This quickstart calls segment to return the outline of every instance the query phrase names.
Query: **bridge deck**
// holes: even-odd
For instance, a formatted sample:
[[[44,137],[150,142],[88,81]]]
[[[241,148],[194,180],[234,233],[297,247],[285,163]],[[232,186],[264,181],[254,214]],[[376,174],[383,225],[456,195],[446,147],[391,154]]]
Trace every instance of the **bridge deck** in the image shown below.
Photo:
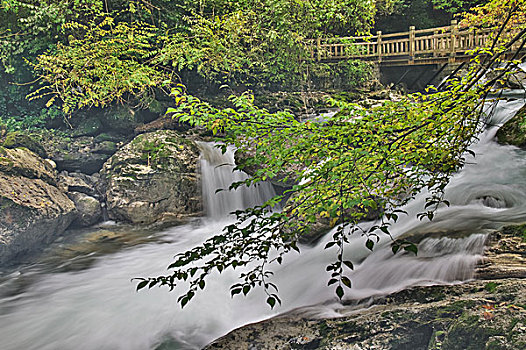
[[[491,44],[495,30],[491,28],[480,29],[470,28],[462,28],[453,20],[450,26],[419,30],[411,26],[407,32],[388,34],[378,32],[376,36],[358,37],[343,37],[314,40],[312,54],[318,61],[329,61],[356,58],[377,62],[385,66],[419,65],[430,64],[436,64],[466,61],[470,59],[472,50]],[[502,34],[509,36],[515,35],[521,30],[517,29],[512,29]],[[517,49],[521,43],[517,43],[511,50]]]

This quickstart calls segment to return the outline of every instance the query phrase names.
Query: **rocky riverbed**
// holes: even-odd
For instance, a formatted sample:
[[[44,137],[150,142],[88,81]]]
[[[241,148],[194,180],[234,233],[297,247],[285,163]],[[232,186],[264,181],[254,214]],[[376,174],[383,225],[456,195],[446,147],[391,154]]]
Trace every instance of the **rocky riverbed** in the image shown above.
[[[526,254],[526,226],[511,226],[490,234],[484,258],[477,268],[477,280],[463,284],[444,286],[418,287],[383,297],[353,302],[336,310],[340,317],[322,318],[309,316],[309,308],[299,310],[265,321],[245,326],[232,332],[209,345],[206,349],[244,350],[249,349],[267,350],[274,349],[351,349],[355,350],[406,349],[456,349],[460,350],[499,349],[526,349]]]

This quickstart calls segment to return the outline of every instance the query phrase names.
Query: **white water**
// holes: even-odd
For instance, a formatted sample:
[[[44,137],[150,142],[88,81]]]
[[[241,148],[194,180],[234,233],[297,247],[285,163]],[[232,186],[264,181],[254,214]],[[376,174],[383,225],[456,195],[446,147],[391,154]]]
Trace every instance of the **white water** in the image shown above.
[[[276,271],[275,282],[279,285],[283,306],[270,311],[260,291],[246,298],[229,296],[229,286],[236,281],[236,275],[228,271],[219,278],[213,276],[204,292],[196,296],[182,311],[176,303],[178,293],[159,289],[136,293],[129,278],[163,274],[173,255],[192,247],[220,230],[229,219],[223,214],[271,195],[268,188],[251,189],[232,194],[213,195],[211,189],[228,186],[231,168],[216,165],[233,162],[231,150],[222,156],[204,144],[202,168],[209,219],[169,229],[158,234],[160,241],[127,248],[115,253],[94,257],[92,263],[83,269],[66,272],[43,263],[26,267],[19,272],[2,277],[0,287],[0,350],[35,349],[43,350],[78,349],[152,349],[165,338],[174,338],[173,349],[197,349],[232,329],[294,308],[311,305],[309,312],[317,315],[336,316],[345,310],[335,299],[333,291],[326,287],[328,276],[324,267],[334,259],[334,251],[323,251],[324,239],[315,247],[302,247],[302,255],[291,255]],[[359,299],[399,290],[417,284],[455,283],[472,277],[474,264],[480,258],[486,231],[506,223],[526,221],[526,153],[513,147],[500,146],[492,141],[495,129],[489,129],[475,148],[478,157],[455,177],[446,190],[452,207],[441,209],[433,222],[416,220],[414,214],[422,210],[425,193],[405,208],[410,215],[401,219],[392,229],[395,238],[407,234],[427,237],[420,243],[418,257],[408,254],[391,254],[388,239],[383,239],[372,254],[367,250],[361,237],[354,237],[345,252],[356,262],[356,270],[350,275],[353,285],[346,297]],[[523,100],[500,105],[493,120],[498,125],[522,106]],[[463,238],[447,238],[446,233],[474,233]],[[235,180],[242,179],[243,174],[238,174]],[[484,205],[497,204],[498,208]]]

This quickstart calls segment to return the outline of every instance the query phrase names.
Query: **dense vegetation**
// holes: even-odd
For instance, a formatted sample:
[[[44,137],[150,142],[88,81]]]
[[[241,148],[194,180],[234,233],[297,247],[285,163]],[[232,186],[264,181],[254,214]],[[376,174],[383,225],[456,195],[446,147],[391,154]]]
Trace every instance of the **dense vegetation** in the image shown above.
[[[376,11],[374,1],[321,1],[301,2],[282,0],[263,0],[234,2],[222,1],[195,2],[189,1],[109,1],[95,0],[73,1],[34,1],[2,0],[0,11],[0,78],[7,89],[2,90],[0,116],[7,121],[17,121],[20,127],[40,125],[44,118],[56,116],[56,111],[48,108],[54,103],[67,114],[84,107],[105,106],[114,101],[146,106],[162,92],[162,88],[178,82],[182,74],[201,75],[207,83],[226,83],[236,86],[250,86],[282,88],[298,88],[305,85],[312,75],[327,74],[328,66],[312,65],[306,39],[325,35],[364,33],[371,28]],[[358,82],[364,78],[365,66],[354,63],[347,66]],[[32,98],[45,97],[41,104],[27,104],[24,97],[30,93]]]
[[[0,120],[11,129],[44,126],[47,120],[70,114],[80,108],[101,106],[105,107],[115,101],[146,109],[153,101],[161,100],[175,83],[191,84],[194,80],[205,86],[227,84],[236,90],[252,89],[291,90],[302,91],[310,89],[319,79],[329,80],[339,77],[351,88],[361,85],[368,77],[369,66],[359,61],[344,62],[336,66],[314,63],[309,48],[310,38],[368,33],[377,21],[378,27],[387,30],[385,16],[398,13],[402,20],[388,21],[399,23],[405,29],[410,24],[425,26],[438,24],[435,18],[443,18],[444,11],[453,13],[467,8],[478,1],[442,0],[374,0],[316,1],[264,0],[231,1],[217,0],[200,2],[156,0],[147,1],[95,0],[1,0],[0,5],[0,81],[4,87],[0,95]],[[27,94],[31,96],[31,103],[26,100]],[[418,12],[419,16],[409,15]]]

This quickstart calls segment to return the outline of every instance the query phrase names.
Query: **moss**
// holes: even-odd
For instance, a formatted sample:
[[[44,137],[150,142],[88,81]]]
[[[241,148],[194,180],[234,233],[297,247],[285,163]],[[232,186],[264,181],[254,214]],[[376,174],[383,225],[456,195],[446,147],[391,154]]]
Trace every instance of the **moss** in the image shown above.
[[[500,128],[497,133],[497,136],[499,143],[514,145],[520,147],[526,147],[526,105],[517,112],[517,114]]]
[[[486,344],[490,337],[506,334],[506,331],[498,328],[497,324],[481,319],[480,316],[471,314],[468,312],[464,312],[450,327],[447,331],[447,336],[444,343],[444,348],[455,350],[477,350],[486,348]]]
[[[431,336],[427,348],[429,350],[438,350],[442,349],[443,340],[444,340],[446,333],[445,331],[441,330],[435,330]]]
[[[494,293],[496,290],[498,286],[499,285],[495,282],[487,282],[489,283],[485,284],[484,289],[490,293]]]
[[[32,151],[40,156],[44,158],[47,157],[47,154],[43,147],[40,144],[37,137],[32,136],[34,135],[27,134],[21,131],[17,131],[8,133],[2,145],[7,148],[13,148],[24,147]]]

